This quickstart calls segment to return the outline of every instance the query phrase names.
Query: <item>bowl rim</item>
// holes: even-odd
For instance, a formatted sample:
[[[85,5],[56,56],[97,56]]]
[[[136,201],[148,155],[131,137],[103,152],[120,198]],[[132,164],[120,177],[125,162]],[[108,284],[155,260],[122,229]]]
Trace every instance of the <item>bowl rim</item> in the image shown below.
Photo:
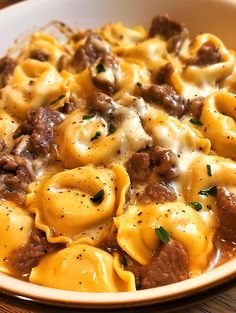
[[[185,298],[194,294],[200,293],[213,288],[230,282],[236,278],[236,258],[235,258],[216,268],[197,277],[191,278],[187,280],[173,284],[144,290],[140,290],[129,292],[109,292],[105,293],[89,292],[81,292],[58,289],[41,286],[20,280],[2,273],[0,275],[0,292],[21,299],[31,301],[36,301],[42,303],[63,306],[88,308],[109,307],[126,307],[169,302],[181,298]]]
[[[63,290],[41,286],[20,280],[2,273],[0,273],[0,293],[8,295],[23,300],[52,305],[87,308],[96,308],[101,307],[105,308],[118,307],[130,307],[130,306],[134,307],[142,305],[164,303],[172,301],[177,299],[189,297],[194,294],[197,294],[221,285],[230,283],[232,280],[236,279],[236,257],[210,271],[202,274],[200,276],[170,285],[144,290],[140,290],[132,292],[106,293],[82,292]],[[9,11],[17,7],[26,5],[33,2],[33,0],[29,0],[14,4],[2,10]],[[224,0],[225,3],[230,4],[236,7],[236,0]],[[217,3],[223,0],[215,0]]]

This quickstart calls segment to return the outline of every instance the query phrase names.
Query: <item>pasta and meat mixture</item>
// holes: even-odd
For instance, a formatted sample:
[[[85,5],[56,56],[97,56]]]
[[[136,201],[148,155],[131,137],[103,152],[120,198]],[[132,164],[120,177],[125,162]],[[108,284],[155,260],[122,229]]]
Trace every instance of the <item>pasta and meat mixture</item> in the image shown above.
[[[13,58],[12,49],[0,61],[0,135],[0,267],[1,271],[15,277],[45,286],[67,290],[97,292],[133,291],[175,283],[201,274],[221,264],[234,256],[236,237],[236,64],[235,52],[227,49],[219,38],[211,34],[203,33],[191,39],[185,26],[166,15],[154,17],[148,32],[143,27],[127,28],[122,23],[110,24],[98,29],[73,31],[67,27],[64,42],[42,30],[32,34],[27,42]]]

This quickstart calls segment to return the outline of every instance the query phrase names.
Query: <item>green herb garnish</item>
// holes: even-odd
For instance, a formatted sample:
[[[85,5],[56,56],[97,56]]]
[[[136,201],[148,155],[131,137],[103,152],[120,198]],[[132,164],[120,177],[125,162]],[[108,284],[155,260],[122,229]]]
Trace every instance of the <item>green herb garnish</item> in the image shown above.
[[[189,205],[193,207],[196,211],[200,211],[202,208],[202,207],[201,203],[197,202],[190,202]]]
[[[85,115],[81,118],[84,120],[88,120],[93,118],[95,116],[91,115]]]
[[[50,105],[53,105],[65,97],[67,95],[60,95],[59,97],[52,101],[51,101]]]
[[[207,172],[208,176],[212,176],[212,174],[211,165],[207,164]]]
[[[161,226],[157,228],[155,228],[155,230],[156,234],[163,243],[168,243],[169,239],[170,241],[170,236],[168,232]]]
[[[120,260],[122,265],[125,266],[127,265],[127,263],[126,259],[124,255],[120,255]]]
[[[99,63],[96,67],[96,69],[98,74],[102,72],[105,72],[106,70],[103,64]]]
[[[211,196],[216,196],[217,194],[217,187],[215,186],[213,186],[207,189],[200,190],[198,194],[201,195],[206,196],[210,195]]]
[[[101,132],[99,131],[97,131],[93,137],[92,136],[91,141],[93,141],[97,139],[101,136]]]
[[[110,124],[109,128],[109,132],[112,133],[114,133],[117,129],[115,125],[114,124]]]
[[[201,121],[193,119],[190,119],[190,122],[195,125],[200,126],[204,125],[203,124]]]
[[[95,194],[92,198],[90,198],[91,201],[98,204],[102,202],[104,198],[104,191],[103,189],[101,190]]]
[[[18,133],[20,134],[15,134],[12,136],[12,140],[13,138],[14,140],[20,137],[22,134]]]

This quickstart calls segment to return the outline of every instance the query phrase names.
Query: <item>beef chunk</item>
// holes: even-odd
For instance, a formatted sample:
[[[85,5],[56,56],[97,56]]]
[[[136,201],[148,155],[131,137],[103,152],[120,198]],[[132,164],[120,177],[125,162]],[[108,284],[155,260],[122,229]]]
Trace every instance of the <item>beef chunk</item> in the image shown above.
[[[221,56],[219,51],[211,41],[208,41],[204,43],[199,50],[198,49],[197,56],[194,58],[192,58],[187,61],[187,66],[192,65],[194,65],[202,67],[215,64],[221,62]]]
[[[104,114],[108,114],[110,110],[113,99],[109,96],[101,92],[99,92],[93,91],[91,95],[88,102],[89,106],[91,111],[94,111],[104,115]]]
[[[201,115],[203,104],[204,98],[200,96],[187,101],[190,104],[188,105],[188,109],[190,110],[187,112],[197,120],[199,120]]]
[[[97,88],[110,95],[112,95],[117,89],[117,79],[118,63],[115,57],[110,53],[104,53],[101,58],[98,59],[97,62],[90,66],[90,75],[93,83]]]
[[[37,60],[43,62],[45,62],[49,60],[49,55],[41,50],[39,49],[34,49],[36,50],[32,50],[29,55],[29,58]]]
[[[72,95],[69,97],[69,101],[64,103],[63,107],[62,107],[57,110],[65,114],[69,114],[71,113],[80,107],[80,101],[75,99]]]
[[[140,277],[138,279],[140,282],[140,289],[147,289],[170,284],[185,280],[189,278],[189,258],[186,249],[183,244],[179,241],[172,239],[166,244],[164,244],[159,254],[155,253],[151,262],[147,265],[141,267],[139,273]],[[135,269],[136,274],[138,269]]]
[[[8,81],[12,75],[14,71],[16,64],[16,62],[11,58],[7,56],[6,56],[0,59],[0,88],[4,87],[6,86]]]
[[[30,182],[34,179],[34,173],[31,162],[27,159],[17,155],[11,154],[3,150],[0,154],[0,197],[13,201],[20,204],[24,204],[26,194],[28,190],[28,186]]]
[[[88,35],[86,40],[84,44],[77,49],[73,57],[72,62],[72,66],[75,68],[76,72],[80,72],[87,68],[90,65],[94,63],[100,57],[105,53],[107,52],[107,47],[106,43],[102,41],[101,37],[98,34],[90,32]]]
[[[163,178],[164,179],[168,181],[174,178],[178,175],[178,168],[176,167],[177,161],[177,157],[175,153],[172,150],[163,148],[158,146],[152,147],[152,148],[150,152],[150,158],[155,168],[156,173],[160,174]]]
[[[149,184],[145,189],[145,193],[140,198],[141,202],[148,202],[148,199],[152,199],[153,200],[157,203],[172,202],[176,200],[177,198],[175,191],[171,188],[171,186],[166,184],[163,182],[158,182],[154,184]]]
[[[57,249],[62,246],[59,244],[52,244],[48,242],[44,233],[36,228],[31,231],[29,242],[23,247],[16,250],[12,252],[11,256],[9,258],[9,264],[18,275],[22,275],[29,274],[32,268],[37,265],[41,257]]]
[[[149,165],[150,167],[150,158],[148,153],[144,152],[137,152],[139,153],[134,153],[131,158],[127,163],[126,166],[127,166],[127,170],[131,179],[131,180],[140,181],[145,181],[147,178],[150,172]]]
[[[150,101],[160,105],[166,112],[175,117],[180,118],[188,111],[189,102],[184,98],[176,93],[176,92],[171,86],[167,85],[157,85],[153,84],[146,88],[142,88],[141,90],[141,94],[146,101]]]
[[[217,194],[216,198],[217,202],[217,212],[219,223],[219,231],[223,239],[236,242],[236,194],[235,194],[231,192],[226,188],[221,186],[219,187],[218,185],[217,190]]]
[[[152,79],[153,83],[158,84],[156,85],[160,85],[169,84],[170,86],[170,78],[173,73],[174,73],[174,69],[170,62],[168,63],[163,66],[156,72],[152,74]]]
[[[167,15],[159,15],[153,19],[150,30],[149,31],[149,37],[153,37],[157,35],[159,35],[164,38],[167,42],[167,46],[168,52],[173,52],[177,54],[178,55],[180,51],[184,41],[188,35],[188,32],[184,25],[179,23],[172,19]]]
[[[30,143],[32,148],[32,152],[35,154],[44,155],[48,153],[50,149],[50,146],[52,142],[55,128],[62,120],[61,114],[57,111],[46,107],[40,107],[30,112],[29,113],[26,121],[25,121],[19,126],[15,132],[15,137],[26,134],[30,135]]]

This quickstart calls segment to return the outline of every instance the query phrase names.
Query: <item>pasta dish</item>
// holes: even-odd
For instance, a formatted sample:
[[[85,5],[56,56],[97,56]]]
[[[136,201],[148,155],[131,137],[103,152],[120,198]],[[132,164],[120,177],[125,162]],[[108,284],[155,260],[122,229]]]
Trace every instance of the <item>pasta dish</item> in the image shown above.
[[[87,292],[113,292],[132,291],[167,285],[198,276],[233,258],[235,254],[236,226],[236,53],[226,48],[221,40],[212,34],[202,33],[191,39],[185,26],[166,15],[161,15],[153,18],[149,31],[140,26],[129,28],[120,23],[108,24],[98,29],[73,31],[60,22],[57,26],[66,29],[66,41],[62,41],[54,35],[41,30],[33,33],[24,46],[20,47],[17,55],[13,55],[12,48],[0,61],[0,236],[0,270],[8,275],[40,285],[60,289]]]

